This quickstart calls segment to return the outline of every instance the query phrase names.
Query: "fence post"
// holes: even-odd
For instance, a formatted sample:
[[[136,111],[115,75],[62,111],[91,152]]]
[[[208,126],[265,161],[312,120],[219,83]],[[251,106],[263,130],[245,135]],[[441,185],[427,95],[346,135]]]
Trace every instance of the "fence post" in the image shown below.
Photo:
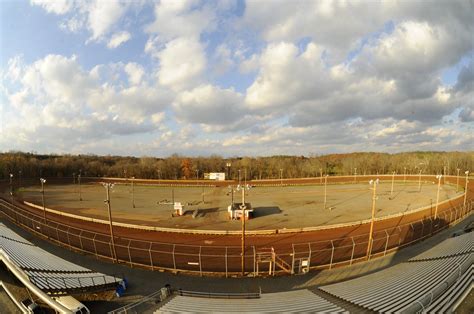
[[[398,247],[400,247],[401,243],[402,235],[402,231],[400,226],[397,226],[397,227],[399,230],[399,240]]]
[[[386,254],[389,240],[389,235],[387,231],[385,229],[386,237],[387,235],[386,241],[384,253],[384,257]]]
[[[79,236],[80,244],[82,252],[83,250],[82,235],[83,230],[81,230]]]
[[[355,242],[353,237],[351,237],[352,243],[353,244],[352,249],[351,257],[350,261],[350,265],[352,265],[353,261],[353,259],[355,248]]]
[[[225,250],[225,275],[227,279],[228,275],[228,263],[227,250],[228,250],[226,245]]]
[[[256,253],[255,246],[251,246],[253,247],[253,260],[254,258],[253,264],[253,268],[254,276],[255,278],[256,264]]]
[[[415,230],[411,222],[410,225],[412,232],[412,237],[410,241],[411,242],[406,243],[408,244],[412,242],[414,240],[415,236]]]
[[[132,259],[131,261],[130,247],[131,241],[130,239],[127,247],[129,257],[130,267],[133,268]]]
[[[424,235],[424,223],[422,218],[420,221],[422,225],[422,230],[421,234],[420,239],[422,239]]]
[[[152,256],[151,250],[152,246],[152,242],[150,242],[149,250],[150,264],[153,272],[154,268]]]
[[[312,244],[308,243],[309,250],[308,261],[308,270],[311,264],[311,260],[312,254],[311,245]]]
[[[71,249],[70,240],[69,233],[70,227],[68,227],[67,232],[66,230],[68,242],[69,248],[70,249]]]
[[[111,240],[109,240],[109,244],[110,254],[112,260],[114,259],[114,255],[113,254]],[[116,256],[117,261],[118,263],[118,259]]]
[[[57,223],[56,228],[56,232],[57,238],[56,238],[58,242],[60,242],[59,239],[58,225],[59,226]]]
[[[96,258],[98,259],[97,251],[96,246],[95,239],[97,234],[95,232],[93,239],[94,250]]]
[[[176,244],[173,244],[173,249],[172,253],[173,259],[173,265],[175,270],[176,270],[176,266],[175,255],[175,248]]]
[[[332,249],[330,262],[329,269],[333,268],[332,267],[332,265],[334,253],[334,247],[333,240],[331,240],[331,243]]]
[[[201,258],[202,246],[200,246],[199,253],[199,264],[200,272],[200,276],[202,276],[202,260]]]
[[[295,255],[295,253],[294,245],[292,242],[292,255],[291,274],[295,273],[294,272]]]

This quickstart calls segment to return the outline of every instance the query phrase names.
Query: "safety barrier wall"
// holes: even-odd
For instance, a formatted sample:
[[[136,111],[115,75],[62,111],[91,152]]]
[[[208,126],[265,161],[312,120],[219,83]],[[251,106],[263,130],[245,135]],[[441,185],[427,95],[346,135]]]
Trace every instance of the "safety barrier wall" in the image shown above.
[[[159,269],[199,273],[200,275],[212,273],[220,273],[226,276],[231,276],[239,273],[241,264],[241,246],[199,246],[154,242],[118,237],[114,237],[115,243],[116,259],[114,255],[110,235],[90,231],[50,221],[45,224],[41,215],[34,214],[4,200],[0,200],[0,208],[7,217],[19,225],[39,235],[68,248],[86,253],[92,254],[99,258],[114,260],[133,266],[146,267],[153,270]],[[473,202],[470,198],[465,206],[459,205],[444,210],[440,212],[437,219],[430,217],[421,220],[374,232],[371,252],[367,257],[368,234],[331,240],[305,243],[296,243],[279,247],[276,253],[279,258],[291,266],[291,273],[298,273],[303,272],[309,268],[330,268],[340,265],[350,265],[355,262],[388,254],[410,244],[423,239],[459,221],[471,213],[473,208]],[[246,271],[257,275],[257,261],[260,247],[248,246],[245,255],[245,263]]]

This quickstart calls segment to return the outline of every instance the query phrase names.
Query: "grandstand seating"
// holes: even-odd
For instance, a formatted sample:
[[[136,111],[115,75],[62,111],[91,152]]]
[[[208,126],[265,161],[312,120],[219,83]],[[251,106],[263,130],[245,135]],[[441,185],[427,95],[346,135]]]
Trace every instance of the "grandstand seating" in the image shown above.
[[[473,280],[474,276],[474,265],[471,265],[470,269],[463,274],[456,282],[439,297],[426,309],[426,312],[431,313],[448,313],[459,299],[466,293],[470,291],[474,288]]]
[[[370,275],[335,284],[319,287],[324,291],[351,303],[378,312],[412,312],[423,309],[439,297],[465,272],[470,272],[469,268],[474,261],[472,246],[474,241],[472,234],[464,234],[464,235],[448,239],[442,243],[408,261]]]
[[[113,287],[122,279],[95,272],[83,267],[67,261],[44,250],[36,246],[20,236],[0,222],[0,253],[7,256],[7,258],[22,270],[37,287],[45,291],[52,292],[63,292],[73,290],[89,289],[95,287]]]
[[[285,292],[262,294],[260,298],[255,299],[238,299],[206,298],[183,296],[175,296],[154,313],[172,313],[185,312],[189,313],[232,312],[252,312],[257,313],[294,312],[342,313],[349,313],[341,308],[320,297],[308,290],[296,290]]]

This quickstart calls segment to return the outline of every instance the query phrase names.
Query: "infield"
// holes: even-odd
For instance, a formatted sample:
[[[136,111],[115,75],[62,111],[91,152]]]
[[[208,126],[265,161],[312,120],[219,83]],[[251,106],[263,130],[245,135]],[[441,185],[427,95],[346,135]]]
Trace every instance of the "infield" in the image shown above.
[[[324,208],[324,185],[278,186],[256,186],[246,193],[246,201],[251,203],[255,211],[255,218],[248,221],[247,228],[253,230],[313,227],[358,221],[370,218],[372,193],[367,182],[362,181],[358,183],[328,184],[326,208]],[[130,184],[116,184],[111,193],[111,202],[114,221],[143,225],[189,229],[240,230],[240,221],[228,220],[227,207],[231,202],[232,195],[229,187],[173,187],[158,185],[134,185],[135,208],[132,207],[132,188]],[[45,203],[48,208],[93,218],[108,219],[104,202],[105,196],[104,188],[99,184],[82,184],[81,191],[83,201],[79,201],[79,185],[48,185],[45,189]],[[393,193],[391,196],[391,180],[380,182],[377,191],[376,218],[429,206],[435,207],[437,187],[433,182],[423,182],[420,193],[417,182],[395,181]],[[27,187],[20,190],[20,197],[25,200],[40,205],[42,204],[40,187]],[[440,187],[440,202],[461,195],[463,190],[456,191],[456,186],[447,184]],[[183,217],[171,217],[173,194],[174,201],[183,203],[187,212]],[[234,192],[234,202],[241,202],[241,192]],[[197,217],[193,218],[193,211],[199,209]]]

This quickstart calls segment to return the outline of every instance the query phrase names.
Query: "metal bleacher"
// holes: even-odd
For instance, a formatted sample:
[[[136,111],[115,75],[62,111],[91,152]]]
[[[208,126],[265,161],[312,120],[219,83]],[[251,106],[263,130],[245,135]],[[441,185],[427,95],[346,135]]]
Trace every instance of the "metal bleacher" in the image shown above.
[[[0,222],[0,253],[7,258],[14,264],[23,271],[30,281],[43,291],[51,293],[63,293],[75,291],[88,290],[92,288],[100,288],[115,287],[117,283],[121,280],[120,278],[99,273],[73,263],[69,262],[38,247],[20,236]]]
[[[435,304],[444,304],[443,300],[447,295],[448,291],[453,288],[453,294],[463,294],[462,288],[467,286],[460,284],[458,289],[454,287],[465,280],[472,282],[473,246],[474,238],[471,232],[457,237],[448,239],[431,249],[405,262],[375,273],[347,281],[325,286],[319,288],[327,293],[363,308],[379,312],[401,312],[412,313],[425,310]]]
[[[293,291],[275,293],[261,294],[260,298],[243,299],[206,298],[176,295],[172,298],[158,310],[153,313],[224,313],[235,312],[270,313],[281,312],[292,313],[297,312],[316,313],[349,313],[349,312],[334,304],[322,298],[308,290],[297,290]]]

